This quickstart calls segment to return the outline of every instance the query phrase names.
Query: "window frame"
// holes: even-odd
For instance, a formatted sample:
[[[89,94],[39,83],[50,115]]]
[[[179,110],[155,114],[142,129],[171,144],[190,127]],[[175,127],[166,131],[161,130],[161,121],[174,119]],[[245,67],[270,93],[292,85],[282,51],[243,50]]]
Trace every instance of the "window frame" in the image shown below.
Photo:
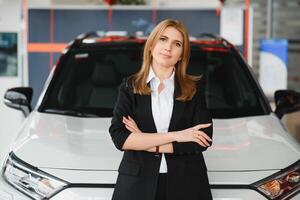
[[[64,54],[62,54],[57,65],[55,69],[54,74],[47,88],[40,104],[37,110],[40,112],[45,112],[44,109],[48,98],[53,89],[54,85],[56,84],[57,80],[65,65],[68,61],[69,57],[77,53],[85,53],[94,52],[98,50],[102,50],[107,47],[119,49],[133,48],[143,49],[143,44],[139,43],[127,42],[111,42],[113,43],[97,44],[92,44],[89,46],[84,46],[80,48],[76,49],[71,49]],[[245,74],[246,78],[250,81],[250,85],[254,90],[255,94],[258,98],[258,100],[263,111],[262,115],[266,115],[271,113],[272,111],[267,99],[262,90],[249,65],[245,61],[238,51],[234,48],[228,48],[229,52],[233,55],[242,68]],[[213,118],[222,119],[227,119],[239,117],[256,116],[254,115],[245,113],[241,116],[239,115],[230,117],[226,116],[221,116],[220,114],[216,116],[213,115]],[[199,48],[200,44],[192,44],[191,46],[192,50],[195,47],[201,51]]]

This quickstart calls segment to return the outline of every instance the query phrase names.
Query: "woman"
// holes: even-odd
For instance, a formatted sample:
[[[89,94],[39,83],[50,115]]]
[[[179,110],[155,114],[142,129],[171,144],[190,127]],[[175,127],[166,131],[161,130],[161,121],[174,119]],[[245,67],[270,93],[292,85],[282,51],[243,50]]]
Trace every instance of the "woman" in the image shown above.
[[[124,151],[123,158],[119,167],[119,173],[112,200],[207,200],[212,199],[208,180],[206,167],[202,152],[211,145],[212,131],[212,119],[206,107],[203,80],[199,77],[187,75],[186,70],[190,55],[190,46],[188,34],[184,26],[179,21],[167,19],[158,24],[151,33],[146,42],[143,53],[143,63],[139,72],[124,80],[120,86],[119,93],[109,131],[115,145],[119,150]]]

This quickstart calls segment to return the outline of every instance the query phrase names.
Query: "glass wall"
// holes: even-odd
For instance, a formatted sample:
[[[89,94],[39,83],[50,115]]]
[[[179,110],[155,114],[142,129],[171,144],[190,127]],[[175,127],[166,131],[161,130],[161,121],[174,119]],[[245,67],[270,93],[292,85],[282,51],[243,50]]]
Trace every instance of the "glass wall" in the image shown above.
[[[13,77],[18,75],[17,72],[18,72],[17,65],[18,60],[17,59],[17,33],[0,32],[0,77]]]

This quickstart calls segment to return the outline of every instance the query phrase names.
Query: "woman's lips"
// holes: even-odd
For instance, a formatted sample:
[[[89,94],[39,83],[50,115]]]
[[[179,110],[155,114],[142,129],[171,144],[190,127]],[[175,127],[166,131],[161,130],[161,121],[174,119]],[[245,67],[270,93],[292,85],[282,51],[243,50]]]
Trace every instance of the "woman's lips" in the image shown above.
[[[162,55],[162,56],[167,58],[171,58],[171,55],[167,55],[162,53],[159,54]]]

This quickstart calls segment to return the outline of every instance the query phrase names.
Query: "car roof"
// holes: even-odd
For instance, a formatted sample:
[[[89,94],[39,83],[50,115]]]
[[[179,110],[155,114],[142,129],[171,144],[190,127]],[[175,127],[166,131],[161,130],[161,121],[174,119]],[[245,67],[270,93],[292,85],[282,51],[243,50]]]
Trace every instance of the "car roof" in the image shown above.
[[[80,35],[68,45],[67,49],[74,49],[90,47],[101,46],[111,45],[118,44],[144,44],[148,37],[141,34],[128,34],[123,31],[115,32],[117,31],[111,32],[107,32],[97,31],[95,32],[91,32]],[[197,37],[191,36],[190,37],[191,46],[200,46],[202,50],[209,51],[218,51],[227,52],[231,49],[236,47],[225,39],[219,36],[212,34],[202,34]]]

